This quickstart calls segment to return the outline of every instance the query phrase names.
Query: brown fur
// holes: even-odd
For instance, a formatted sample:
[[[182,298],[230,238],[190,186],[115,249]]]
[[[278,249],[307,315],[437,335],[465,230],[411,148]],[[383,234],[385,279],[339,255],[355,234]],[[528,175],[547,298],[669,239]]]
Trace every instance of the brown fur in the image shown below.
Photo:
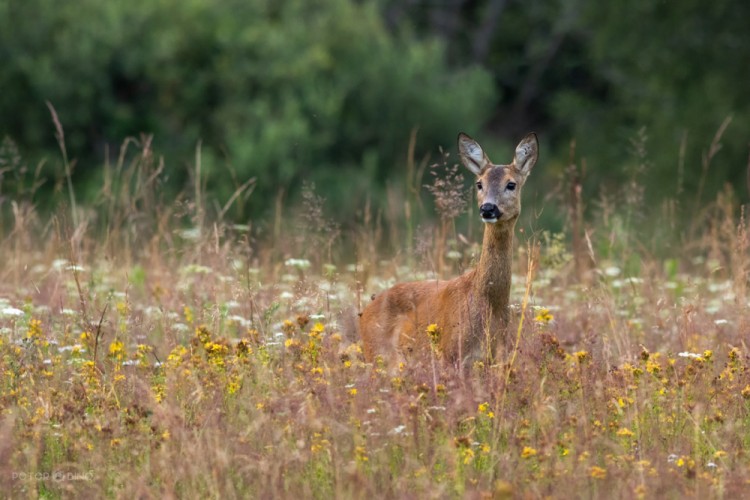
[[[514,227],[520,212],[521,188],[537,157],[536,135],[530,134],[517,146],[515,158],[510,165],[493,165],[475,141],[462,133],[459,137],[459,148],[463,164],[477,175],[477,181],[483,184],[478,193],[479,206],[486,203],[495,205],[501,214],[496,223],[486,223],[480,260],[476,268],[452,280],[443,280],[401,283],[376,296],[360,316],[360,330],[366,360],[371,361],[379,354],[393,362],[398,355],[423,355],[429,352],[429,338],[426,332],[428,324],[437,324],[440,332],[439,345],[441,354],[450,361],[469,361],[479,359],[485,354],[492,356],[509,320],[509,301]],[[516,183],[515,190],[508,189],[508,183]]]

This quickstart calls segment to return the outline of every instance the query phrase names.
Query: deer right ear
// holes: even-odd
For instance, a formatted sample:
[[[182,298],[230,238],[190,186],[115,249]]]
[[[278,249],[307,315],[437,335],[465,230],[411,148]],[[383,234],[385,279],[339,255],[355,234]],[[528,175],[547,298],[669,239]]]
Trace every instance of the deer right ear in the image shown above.
[[[458,136],[458,145],[459,155],[464,166],[476,175],[481,175],[481,173],[489,163],[489,160],[479,144],[465,133],[460,133]]]

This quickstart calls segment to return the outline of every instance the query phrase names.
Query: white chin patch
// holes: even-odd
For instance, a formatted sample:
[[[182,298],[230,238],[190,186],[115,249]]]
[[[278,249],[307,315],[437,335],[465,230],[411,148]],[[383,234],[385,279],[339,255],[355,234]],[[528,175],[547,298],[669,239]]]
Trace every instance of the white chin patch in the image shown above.
[[[495,224],[498,220],[497,218],[481,218],[481,220],[485,223]]]

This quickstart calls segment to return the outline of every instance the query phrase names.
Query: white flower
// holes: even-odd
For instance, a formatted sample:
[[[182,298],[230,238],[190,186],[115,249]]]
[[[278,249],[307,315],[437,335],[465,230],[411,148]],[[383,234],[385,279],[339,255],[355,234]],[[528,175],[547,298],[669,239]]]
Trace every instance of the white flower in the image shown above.
[[[605,269],[604,272],[607,276],[613,277],[617,276],[621,273],[621,269],[618,267],[614,266],[610,266]]]
[[[285,265],[289,267],[294,267],[298,269],[305,269],[311,267],[311,262],[306,259],[300,259],[290,258],[285,261]]]
[[[389,431],[389,434],[393,434],[398,435],[403,433],[406,429],[406,425],[400,425]]]
[[[13,307],[7,307],[0,310],[0,315],[7,316],[21,316],[25,313],[21,310]]]
[[[702,357],[701,354],[689,352],[682,352],[678,354],[678,356],[688,358],[697,359]]]

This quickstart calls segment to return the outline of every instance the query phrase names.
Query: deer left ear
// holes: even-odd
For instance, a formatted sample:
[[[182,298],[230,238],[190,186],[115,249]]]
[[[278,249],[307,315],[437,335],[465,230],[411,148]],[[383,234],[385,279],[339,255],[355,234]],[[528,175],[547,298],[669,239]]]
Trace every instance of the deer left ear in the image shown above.
[[[515,149],[514,168],[525,178],[530,173],[538,158],[538,141],[535,133],[531,133],[524,137]]]

